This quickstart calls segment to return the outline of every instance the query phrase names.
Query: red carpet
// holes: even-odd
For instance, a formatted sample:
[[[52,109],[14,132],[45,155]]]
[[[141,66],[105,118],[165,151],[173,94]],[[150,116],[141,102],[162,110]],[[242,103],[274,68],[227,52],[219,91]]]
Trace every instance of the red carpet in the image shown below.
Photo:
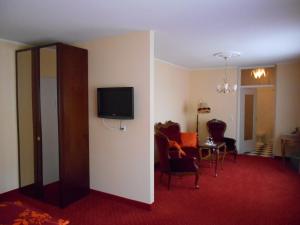
[[[224,171],[220,171],[217,178],[213,177],[213,172],[207,161],[202,164],[202,174],[200,180],[200,190],[193,189],[193,177],[174,178],[169,192],[166,187],[166,176],[162,184],[156,182],[155,193],[155,204],[151,212],[109,197],[93,191],[89,196],[73,204],[65,209],[61,209],[24,197],[20,194],[14,192],[5,196],[5,200],[20,200],[27,204],[44,211],[54,216],[68,219],[74,225],[152,225],[300,225],[300,176],[295,172],[287,168],[284,168],[279,160],[246,156],[239,156],[237,164],[228,159],[224,162]],[[156,173],[157,182],[160,174]]]

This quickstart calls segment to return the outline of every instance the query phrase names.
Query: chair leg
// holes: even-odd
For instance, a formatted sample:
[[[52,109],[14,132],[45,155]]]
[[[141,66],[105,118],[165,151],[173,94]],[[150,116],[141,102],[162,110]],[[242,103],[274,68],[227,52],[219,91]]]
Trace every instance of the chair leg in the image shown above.
[[[170,190],[171,178],[171,174],[169,174],[168,179],[168,190]]]
[[[237,151],[235,151],[234,154],[234,162],[236,162],[237,158]]]
[[[221,166],[222,171],[223,169],[223,165],[225,157],[227,152],[226,147],[225,148],[223,154]]]
[[[195,174],[195,188],[198,189],[199,189],[199,174],[197,171]]]

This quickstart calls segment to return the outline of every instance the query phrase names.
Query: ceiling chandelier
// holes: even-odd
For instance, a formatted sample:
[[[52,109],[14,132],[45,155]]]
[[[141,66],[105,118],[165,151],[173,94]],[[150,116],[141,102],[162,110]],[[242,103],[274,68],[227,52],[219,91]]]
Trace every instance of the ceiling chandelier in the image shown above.
[[[238,52],[217,52],[219,53],[215,53],[214,56],[219,57],[225,60],[225,72],[222,84],[217,85],[217,92],[220,93],[226,94],[228,93],[235,92],[237,89],[237,84],[230,85],[228,81],[228,59],[231,59],[229,58],[240,56],[240,53]]]
[[[253,75],[255,79],[260,79],[262,77],[266,77],[266,72],[264,68],[258,68],[254,70],[252,70],[251,74]]]

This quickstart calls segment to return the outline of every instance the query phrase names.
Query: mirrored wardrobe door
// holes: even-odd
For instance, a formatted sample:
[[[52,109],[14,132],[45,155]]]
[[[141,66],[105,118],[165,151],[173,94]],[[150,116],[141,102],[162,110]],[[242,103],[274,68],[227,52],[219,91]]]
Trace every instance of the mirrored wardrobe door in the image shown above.
[[[27,50],[21,51],[16,52],[17,66],[17,108],[18,126],[19,160],[19,185],[23,190],[27,190],[27,192],[33,192],[30,194],[34,194],[34,185],[37,181],[36,172],[36,158],[34,130],[33,105],[33,63],[33,53],[31,49]]]
[[[40,104],[41,122],[42,144],[42,159],[43,183],[44,199],[55,204],[59,204],[59,193],[60,189],[59,182],[59,150],[58,127],[58,118],[57,95],[57,61],[56,46],[54,46],[39,48],[40,70],[39,72],[40,76]]]

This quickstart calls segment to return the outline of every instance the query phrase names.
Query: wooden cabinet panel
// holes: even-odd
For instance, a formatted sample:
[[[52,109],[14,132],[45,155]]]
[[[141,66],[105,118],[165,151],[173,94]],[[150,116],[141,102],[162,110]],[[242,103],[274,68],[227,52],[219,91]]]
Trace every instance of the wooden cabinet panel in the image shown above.
[[[31,128],[29,133],[24,133],[23,124],[23,120],[18,123],[19,140],[20,144],[20,137],[28,137],[21,143],[29,143],[31,147],[26,148],[30,150],[29,161],[30,165],[25,165],[20,160],[20,189],[24,190],[24,186],[30,186],[30,190],[24,193],[29,194],[39,199],[64,207],[89,193],[89,145],[88,110],[88,54],[87,50],[67,45],[61,43],[31,48],[26,50],[32,54],[26,53],[19,53],[25,50],[17,51],[16,55],[17,59],[17,73],[18,119],[27,116],[33,119],[28,121]],[[47,126],[42,126],[41,113],[41,106],[46,104],[41,96],[41,76],[46,79],[54,78],[57,79],[57,89],[50,89],[57,92],[57,111],[53,112],[58,114],[58,143],[59,159],[59,180],[53,178],[50,180],[56,182],[45,182],[43,170],[45,170],[45,159],[43,149],[43,138],[49,132],[45,130]],[[43,68],[41,66],[41,50],[57,49],[52,57],[56,57],[55,68],[45,66],[49,60],[42,60]],[[26,158],[24,147],[19,145],[19,159]],[[27,112],[21,104],[26,104],[20,100],[26,97],[30,100],[27,100]],[[23,74],[27,75],[26,83],[22,82]],[[24,60],[30,61],[26,68],[24,66]],[[56,110],[55,107],[47,107],[47,110]],[[21,56],[28,54],[27,58],[21,59]],[[27,87],[26,91],[27,95],[24,94],[24,87]],[[28,175],[27,171],[30,171],[30,178]],[[58,145],[50,145],[51,148]],[[52,77],[56,71],[56,76]],[[48,92],[45,96],[50,96]],[[55,201],[48,201],[55,199]]]
[[[86,194],[89,190],[89,155],[88,122],[88,54],[86,50],[62,44],[58,44],[58,51],[59,105],[59,131],[61,152],[60,153],[60,173],[62,188],[62,204],[65,205]]]

